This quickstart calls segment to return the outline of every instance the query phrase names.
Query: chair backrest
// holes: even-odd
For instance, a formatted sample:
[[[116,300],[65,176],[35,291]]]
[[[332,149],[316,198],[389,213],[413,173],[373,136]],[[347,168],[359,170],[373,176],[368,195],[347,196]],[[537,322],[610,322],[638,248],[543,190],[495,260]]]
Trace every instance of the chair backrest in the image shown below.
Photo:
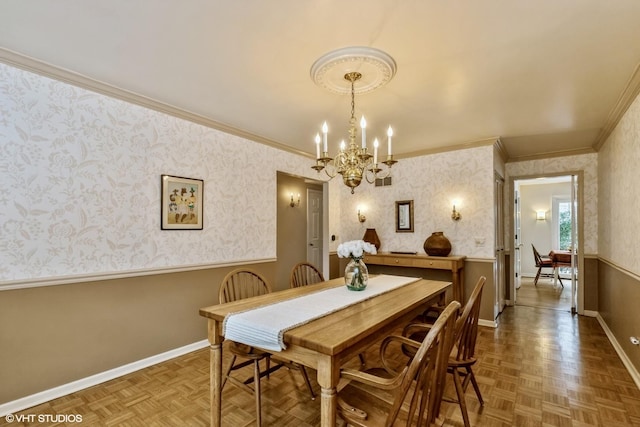
[[[414,393],[410,398],[410,402],[406,425],[421,425],[424,421],[428,425],[435,420],[438,415],[440,402],[444,391],[446,371],[449,354],[453,345],[457,312],[461,306],[459,302],[453,301],[445,308],[429,331],[410,363],[404,369],[402,373],[402,382],[398,390],[387,418],[386,426],[394,425],[402,407],[408,397],[415,379]]]
[[[294,266],[291,272],[290,279],[290,287],[293,288],[304,286],[324,281],[323,275],[315,266],[310,263],[306,262],[301,262]]]
[[[540,266],[542,263],[542,259],[540,254],[536,249],[534,245],[532,243],[532,248],[534,256],[535,262],[536,267],[540,267]]]
[[[219,303],[223,303],[235,301],[246,298],[266,294],[271,292],[271,288],[267,281],[258,273],[248,269],[237,269],[227,274],[223,280],[219,289]]]
[[[478,324],[482,293],[486,280],[486,276],[480,276],[475,286],[469,299],[466,304],[462,313],[458,318],[456,322],[456,341],[457,349],[456,360],[461,361],[473,358],[475,351],[475,347],[477,336]]]

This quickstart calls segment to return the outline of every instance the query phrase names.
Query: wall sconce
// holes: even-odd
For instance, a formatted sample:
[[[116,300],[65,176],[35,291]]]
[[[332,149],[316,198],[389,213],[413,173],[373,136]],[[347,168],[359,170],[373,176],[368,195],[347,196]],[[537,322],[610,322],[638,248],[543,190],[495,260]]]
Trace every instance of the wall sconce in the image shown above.
[[[536,219],[539,220],[545,221],[546,219],[546,211],[544,210],[537,210],[536,213]]]
[[[452,212],[451,216],[452,220],[457,221],[461,219],[461,215],[459,211],[456,210],[456,207],[457,201],[453,201],[453,205]]]
[[[364,223],[366,221],[366,217],[365,215],[361,213],[361,209],[359,207],[357,213],[358,217],[358,221],[361,223]]]
[[[292,192],[290,195],[290,206],[292,207],[296,207],[300,205],[300,193],[298,193],[297,197],[297,201],[298,202],[294,201],[294,195]]]

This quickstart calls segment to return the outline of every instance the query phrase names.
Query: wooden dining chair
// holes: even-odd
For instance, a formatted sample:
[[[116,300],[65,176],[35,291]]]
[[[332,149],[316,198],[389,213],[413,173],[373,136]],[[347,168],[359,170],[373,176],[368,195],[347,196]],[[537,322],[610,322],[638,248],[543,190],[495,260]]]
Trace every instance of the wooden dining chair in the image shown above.
[[[537,286],[538,281],[540,277],[549,278],[554,278],[555,269],[556,267],[551,257],[541,255],[532,243],[532,248],[534,256],[535,264],[537,268],[537,272],[534,281],[534,285]],[[551,269],[551,273],[543,271],[544,269]],[[560,277],[560,283],[564,288],[564,286]]]
[[[290,287],[293,288],[304,286],[324,281],[324,277],[322,273],[313,264],[306,262],[302,262],[295,265],[292,269],[290,275]]]
[[[482,293],[487,277],[481,276],[478,280],[469,299],[456,320],[454,345],[448,360],[447,372],[452,375],[457,397],[457,400],[447,399],[459,404],[465,427],[469,427],[470,425],[466,404],[465,395],[469,382],[473,385],[477,398],[482,406],[484,402],[479,387],[472,369],[477,360],[475,356],[475,347],[477,336]],[[432,326],[424,323],[413,323],[406,326],[403,331],[403,335],[419,342],[429,332]],[[408,346],[403,346],[403,352],[410,357],[414,357],[415,350]]]
[[[284,366],[301,370],[304,379],[313,400],[315,396],[306,371],[303,366],[284,361],[273,360],[277,364],[271,365],[271,354],[267,352],[251,346],[230,341],[228,348],[231,354],[231,359],[229,365],[222,375],[221,391],[228,380],[239,388],[255,395],[256,415],[257,426],[261,426],[261,388],[260,379],[265,376]],[[267,281],[258,273],[248,269],[236,269],[225,276],[219,288],[219,300],[220,304],[271,293],[271,288]],[[242,379],[231,375],[231,373],[249,365],[253,365],[253,377]],[[265,360],[266,369],[261,371],[260,360]],[[244,360],[236,363],[237,359]]]
[[[305,286],[321,282],[325,280],[323,275],[319,270],[319,269],[312,264],[307,262],[302,262],[295,265],[292,269],[290,275],[290,288],[293,288]],[[366,365],[364,354],[360,353],[359,357],[361,364]]]
[[[438,416],[440,401],[442,397],[447,366],[447,361],[453,342],[456,314],[461,305],[456,301],[452,301],[443,311],[422,342],[417,342],[401,336],[389,336],[384,339],[380,348],[380,358],[384,359],[389,345],[395,342],[415,348],[414,358],[398,372],[392,369],[386,369],[379,374],[375,371],[361,371],[350,369],[341,369],[338,396],[338,414],[351,426],[389,426],[406,425],[431,426]]]

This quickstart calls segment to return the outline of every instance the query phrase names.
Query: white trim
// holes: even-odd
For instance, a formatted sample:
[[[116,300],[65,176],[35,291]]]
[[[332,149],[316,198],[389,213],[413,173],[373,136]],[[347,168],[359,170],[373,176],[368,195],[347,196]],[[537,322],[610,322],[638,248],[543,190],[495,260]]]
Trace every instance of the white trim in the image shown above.
[[[102,273],[65,276],[42,278],[36,278],[5,281],[0,281],[0,291],[23,289],[29,288],[62,285],[77,283],[109,280],[163,274],[227,267],[242,265],[246,265],[270,262],[276,262],[277,258],[268,258],[266,259],[244,260],[229,262],[192,265],[175,267],[153,268]]]
[[[588,317],[599,317],[599,312],[590,310],[584,310],[583,316]]]
[[[640,374],[626,354],[602,317],[597,313],[596,317],[601,326],[606,334],[621,360],[624,365],[634,381],[637,387],[640,388]]]
[[[88,388],[122,376],[157,364],[209,346],[208,340],[203,340],[128,364],[69,383],[6,403],[0,405],[0,417],[18,412],[66,395]]]
[[[483,319],[478,319],[478,325],[492,328],[497,328],[498,325],[496,321],[485,320]]]

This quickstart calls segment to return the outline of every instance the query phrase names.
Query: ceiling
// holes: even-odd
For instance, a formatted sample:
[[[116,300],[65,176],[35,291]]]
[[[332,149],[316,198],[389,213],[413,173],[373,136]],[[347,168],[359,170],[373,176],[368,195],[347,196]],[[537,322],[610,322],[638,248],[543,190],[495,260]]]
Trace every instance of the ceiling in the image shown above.
[[[388,125],[394,126],[393,152],[399,157],[463,147],[500,138],[502,148],[510,160],[596,150],[640,89],[640,0],[485,0],[479,1],[371,0],[276,0],[272,1],[172,0],[2,0],[0,8],[0,60],[12,55],[14,65],[30,61],[32,69],[59,70],[126,91],[218,128],[299,152],[315,155],[314,137],[325,119],[329,125],[330,154],[336,151],[339,139],[346,139],[350,107],[350,96],[332,93],[312,82],[310,71],[313,62],[328,52],[350,46],[376,47],[390,55],[398,66],[394,77],[385,85],[371,92],[356,95],[356,117],[367,116],[367,137],[384,139]]]

